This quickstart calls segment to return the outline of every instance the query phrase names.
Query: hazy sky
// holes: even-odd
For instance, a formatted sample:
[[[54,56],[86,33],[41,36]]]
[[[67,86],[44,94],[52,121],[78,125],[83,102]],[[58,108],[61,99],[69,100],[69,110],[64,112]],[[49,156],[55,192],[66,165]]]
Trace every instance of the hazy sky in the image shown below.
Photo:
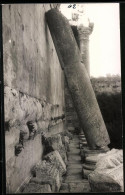
[[[92,3],[94,4],[87,3],[89,4],[84,4],[86,9],[86,14],[90,19],[90,21],[94,22],[94,28],[93,32],[90,36],[90,75],[95,77],[102,76],[106,76],[106,74],[121,74],[120,50],[120,30],[119,7],[119,3]],[[73,8],[67,8],[69,4],[62,4],[61,9],[62,13],[69,19],[71,18],[71,13],[73,9],[74,12]]]

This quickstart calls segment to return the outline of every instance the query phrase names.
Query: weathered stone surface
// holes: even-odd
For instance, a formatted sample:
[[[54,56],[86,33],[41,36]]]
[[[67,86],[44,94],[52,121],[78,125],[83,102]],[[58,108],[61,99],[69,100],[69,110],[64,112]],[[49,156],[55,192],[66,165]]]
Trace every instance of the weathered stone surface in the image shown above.
[[[29,121],[32,121],[39,120],[42,115],[43,111],[42,106],[39,100],[35,98],[29,96],[18,91],[7,86],[5,88],[5,121],[9,121],[11,127],[17,123],[25,124]]]
[[[50,137],[47,137],[47,141],[49,145],[54,149],[52,150],[57,150],[60,154],[62,158],[66,165],[67,163],[67,159],[66,150],[62,142],[62,139],[60,134],[56,134],[58,135],[54,135]]]
[[[64,134],[62,135],[69,137],[70,141],[73,137],[73,134],[71,133],[67,130],[66,130],[60,134]]]
[[[81,151],[82,154],[85,158],[91,156],[96,156],[101,153],[104,153],[104,155],[106,151],[102,150],[95,150],[91,149],[88,147],[84,147]]]
[[[59,191],[57,189],[56,180],[50,176],[44,175],[43,176],[44,178],[33,177],[30,181],[30,183],[34,183],[38,184],[43,185],[47,184],[50,185],[52,192],[56,192],[56,190]]]
[[[89,180],[91,187],[92,191],[96,192],[103,191],[108,192],[123,191],[123,151],[121,150],[112,149],[112,150],[104,154],[102,154],[98,155],[97,159],[96,168],[93,173],[92,172],[89,176]]]
[[[94,156],[90,156],[86,157],[85,161],[87,164],[91,164],[95,165],[97,161],[97,158],[98,154]]]
[[[96,170],[104,169],[115,168],[117,166],[118,166],[123,163],[123,150],[113,149],[112,150],[104,154],[99,154],[97,157]]]
[[[23,120],[24,120],[24,116],[25,114],[21,108],[20,106],[19,99],[19,93],[18,91],[7,86],[4,89],[4,102],[5,108],[4,106],[5,118],[5,122],[8,122],[9,127],[13,126],[17,123],[21,124],[19,122]]]
[[[50,175],[54,173],[56,170],[56,165],[55,167],[54,163],[46,162],[48,161],[44,160],[43,161],[35,165],[33,168],[36,174],[36,177],[41,178],[41,177],[44,173],[46,176],[46,174]]]
[[[19,142],[19,137],[17,136],[16,140],[15,138],[16,134],[16,130],[18,132],[20,130],[13,127],[12,127],[10,131],[8,136],[5,138],[7,138],[6,141],[8,143],[5,148],[6,148],[7,153],[5,154],[7,155],[6,162],[6,172],[7,188],[7,192],[10,193],[14,194],[18,187],[20,187],[21,184],[25,183],[25,179],[28,178],[29,178],[31,167],[40,161],[43,150],[41,140],[41,138],[38,133],[34,139],[35,140],[29,140],[25,142],[24,143],[24,148],[23,148],[21,153],[17,156],[16,157],[14,151],[15,147],[15,143],[16,144],[13,140],[13,142],[10,146],[9,139],[11,143],[11,141],[12,137],[14,141],[18,140]]]
[[[5,111],[4,109],[5,117],[6,158],[6,169],[7,189],[7,193],[15,193],[29,176],[31,167],[41,159],[43,151],[40,134],[32,140],[28,140],[28,136],[27,122],[31,121],[37,123],[38,130],[43,131],[48,131],[51,133],[57,133],[64,130],[64,122],[62,122],[61,129],[55,124],[52,130],[49,125],[51,116],[56,117],[60,116],[65,112],[63,111],[64,105],[64,77],[58,58],[45,18],[45,12],[50,9],[51,9],[50,4],[44,4],[38,5],[32,4],[28,5],[20,4],[7,4],[2,7],[3,52],[4,75],[5,93],[4,101]],[[17,156],[15,156],[14,149],[20,138],[20,131],[27,132],[24,137],[25,142],[23,151]],[[55,103],[59,105],[53,112],[51,109],[51,104],[55,106]]]
[[[123,164],[120,165],[114,168],[110,169],[103,169],[99,171],[100,170],[96,171],[96,170],[90,174],[89,175],[88,177],[91,188],[92,191],[95,192],[123,192]]]
[[[64,147],[65,146],[62,147],[58,150],[65,164],[67,165],[67,159],[68,161],[66,151]]]
[[[78,31],[78,36],[80,47],[81,56],[82,60],[82,64],[83,62],[84,64],[89,75],[90,75],[90,71],[89,56],[89,36],[92,32],[93,28],[91,26],[92,23],[89,23],[90,26],[86,27],[82,25],[80,25],[77,27]]]
[[[60,134],[56,134],[58,135],[54,135],[50,137],[47,137],[47,139],[51,146],[52,146],[54,150],[58,150],[62,147],[63,147],[61,136]]]
[[[6,148],[5,146],[6,154],[6,161],[8,161],[13,158],[14,158],[15,154],[15,145],[19,143],[19,138],[20,132],[18,128],[12,127],[9,129],[11,130],[6,132],[5,142]],[[7,171],[9,172],[12,170]]]
[[[68,21],[60,12],[55,9],[52,9],[46,13],[46,16],[48,24],[57,52],[61,64],[64,68],[64,71],[67,81],[69,89],[71,93],[74,104],[75,107],[81,124],[81,126],[84,130],[85,135],[89,146],[93,149],[96,149],[103,148],[109,144],[110,142],[108,134],[97,102],[91,83],[85,67],[80,61],[80,52],[79,50],[72,31]]]
[[[23,191],[23,193],[51,193],[51,191],[52,193],[51,188],[49,184],[41,185],[34,183],[30,183],[26,185]]]
[[[63,160],[58,151],[55,151],[51,152],[45,156],[44,155],[44,159],[55,164],[56,167],[59,171],[60,175],[64,175],[66,172],[66,166]]]
[[[47,184],[51,185],[52,191],[54,192],[58,192],[60,188],[61,182],[61,178],[59,172],[60,171],[56,168],[56,164],[53,162],[49,162],[45,160],[44,159],[41,163],[37,164],[34,168],[34,170],[36,177],[32,178],[31,181],[32,182],[38,183],[41,184]]]

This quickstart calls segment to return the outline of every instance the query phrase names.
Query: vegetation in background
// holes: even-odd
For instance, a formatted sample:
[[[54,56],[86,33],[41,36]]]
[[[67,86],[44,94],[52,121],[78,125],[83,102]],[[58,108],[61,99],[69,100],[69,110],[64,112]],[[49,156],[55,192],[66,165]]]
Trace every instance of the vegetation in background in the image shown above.
[[[113,94],[101,93],[103,94],[99,94],[96,96],[102,115],[104,120],[110,137],[111,143],[109,146],[111,147],[109,148],[122,148],[122,117],[121,97],[121,93]]]
[[[105,123],[110,137],[111,143],[109,146],[111,148],[118,148],[118,149],[122,148],[122,109],[121,96],[121,92],[110,90],[110,92],[107,92],[107,89],[103,90],[104,91],[100,93],[99,87],[97,87],[95,92],[100,109]],[[110,77],[92,78],[93,80],[94,78],[94,84],[96,88],[96,82],[98,86],[98,82],[105,83],[107,80],[108,85],[110,86],[112,82],[114,83],[118,83],[120,78],[121,77],[118,76],[114,77]],[[111,89],[113,89],[113,86],[115,85],[112,85]],[[120,83],[119,84],[120,86]]]

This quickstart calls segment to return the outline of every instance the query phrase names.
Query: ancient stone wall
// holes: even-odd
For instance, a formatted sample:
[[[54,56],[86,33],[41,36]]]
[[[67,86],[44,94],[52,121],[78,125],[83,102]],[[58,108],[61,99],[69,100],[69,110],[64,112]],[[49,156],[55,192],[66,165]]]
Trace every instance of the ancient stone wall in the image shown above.
[[[65,95],[65,109],[66,123],[67,129],[71,132],[79,132],[81,128],[80,125],[80,124],[77,113],[73,104],[73,101],[68,87],[67,84],[66,79],[65,81],[65,91],[64,89]]]
[[[41,132],[46,132],[50,137],[55,135],[64,131],[65,126],[64,103],[64,78],[50,33],[45,18],[45,12],[52,8],[54,4],[13,4],[11,5],[3,5],[2,11],[3,31],[3,64],[4,68],[5,100],[5,126],[6,170],[7,192],[11,193],[18,192],[20,188],[24,183],[29,181],[31,174],[30,172],[32,167],[42,159],[43,152],[44,148],[41,139]]]
[[[64,83],[65,83],[64,87],[65,85],[64,89],[66,90],[64,90],[65,94],[65,107],[66,123],[67,129],[72,132],[76,131],[77,132],[81,129],[77,113],[73,104],[73,99],[72,101],[71,95],[66,81],[66,79]],[[80,45],[79,41],[78,36],[77,26],[71,25],[72,30],[78,46],[80,49]]]

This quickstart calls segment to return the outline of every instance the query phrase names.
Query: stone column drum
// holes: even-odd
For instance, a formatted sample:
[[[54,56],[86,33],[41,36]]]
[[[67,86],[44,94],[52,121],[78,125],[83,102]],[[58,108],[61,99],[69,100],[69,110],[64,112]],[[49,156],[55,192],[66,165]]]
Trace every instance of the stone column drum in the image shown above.
[[[89,23],[89,25],[90,26],[86,27],[82,25],[78,26],[77,28],[78,32],[78,36],[80,48],[81,55],[82,59],[82,63],[84,64],[89,75],[90,77],[90,71],[89,56],[89,37],[93,30],[94,25],[93,23]]]
[[[73,101],[77,111],[80,122],[85,134],[88,145],[91,149],[107,149],[107,145],[110,143],[109,136],[102,117],[92,86],[90,81],[89,76],[84,65],[81,63],[80,58],[80,52],[77,45],[76,41],[71,28],[68,21],[59,11],[55,9],[52,9],[46,13],[46,18],[54,43],[62,68],[63,66],[65,76],[68,84],[69,89],[71,93]]]

